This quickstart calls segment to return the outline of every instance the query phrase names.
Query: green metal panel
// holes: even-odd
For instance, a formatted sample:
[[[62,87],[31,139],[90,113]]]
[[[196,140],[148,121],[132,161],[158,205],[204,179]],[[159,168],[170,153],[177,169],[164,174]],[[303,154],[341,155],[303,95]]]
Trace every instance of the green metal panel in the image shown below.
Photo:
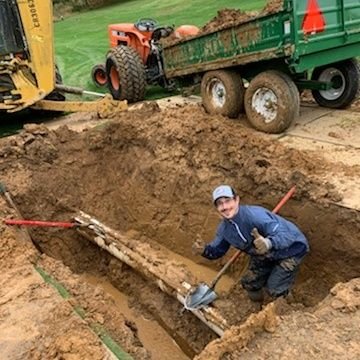
[[[275,59],[283,60],[277,63],[287,64],[291,73],[301,73],[312,68],[350,58],[360,56],[360,0],[284,0],[283,9],[272,14],[253,18],[246,22],[229,26],[211,33],[184,40],[164,48],[164,63],[166,76],[169,78],[200,73],[206,71],[248,64],[253,64],[252,70],[257,69],[257,62]],[[324,21],[323,28],[308,32],[304,30],[309,22],[311,27],[312,21],[316,21],[320,18]],[[318,8],[319,12],[312,13],[308,11],[311,4]]]
[[[174,45],[170,46],[164,48],[164,58],[166,75],[170,77],[186,75],[196,72],[200,72],[254,62],[284,56],[286,45],[290,43],[290,32],[284,34],[284,21],[289,21],[290,14],[281,11],[280,13],[254,19],[244,23],[236,25],[180,42]]]
[[[309,13],[307,12],[310,0],[305,1],[292,1],[294,28],[293,39],[295,51],[291,59],[290,64],[294,71],[299,72],[310,69],[314,67],[332,63],[360,55],[360,0],[316,0],[321,15],[325,22],[323,30],[307,34],[304,31],[304,21]],[[318,15],[312,14],[313,20]]]

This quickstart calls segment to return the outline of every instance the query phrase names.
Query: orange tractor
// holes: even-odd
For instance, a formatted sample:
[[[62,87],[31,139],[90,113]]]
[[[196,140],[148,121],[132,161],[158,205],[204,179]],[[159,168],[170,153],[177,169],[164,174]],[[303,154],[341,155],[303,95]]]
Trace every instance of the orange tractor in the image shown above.
[[[181,38],[185,36],[195,35],[200,31],[196,26],[188,25],[184,25],[177,28],[159,26],[155,20],[146,18],[138,20],[135,24],[126,23],[109,25],[108,30],[111,48],[107,54],[105,64],[98,64],[93,67],[91,76],[94,82],[97,86],[102,87],[107,85],[114,99],[122,100],[126,100],[131,103],[143,100],[145,95],[146,85],[158,85],[170,90],[174,89],[175,83],[166,79],[164,71],[162,53],[162,47],[159,40],[172,35],[176,38]]]

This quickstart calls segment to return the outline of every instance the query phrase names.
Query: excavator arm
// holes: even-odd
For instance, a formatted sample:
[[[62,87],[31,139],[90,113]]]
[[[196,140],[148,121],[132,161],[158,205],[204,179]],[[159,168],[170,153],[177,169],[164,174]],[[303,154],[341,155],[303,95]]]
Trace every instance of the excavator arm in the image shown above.
[[[5,110],[12,112],[24,109],[44,98],[54,90],[55,82],[55,73],[53,35],[52,2],[47,0],[0,0],[0,110]]]
[[[53,94],[57,91],[75,93],[69,88],[59,86],[56,82],[56,70],[54,58],[54,44],[52,0],[0,0],[0,111],[15,112],[30,107],[37,109],[56,111],[96,111],[102,117],[107,117],[127,109],[127,102],[114,101],[109,94],[99,101],[76,102],[54,101]],[[79,90],[74,92],[81,95],[85,91]],[[61,100],[65,99],[60,94]]]

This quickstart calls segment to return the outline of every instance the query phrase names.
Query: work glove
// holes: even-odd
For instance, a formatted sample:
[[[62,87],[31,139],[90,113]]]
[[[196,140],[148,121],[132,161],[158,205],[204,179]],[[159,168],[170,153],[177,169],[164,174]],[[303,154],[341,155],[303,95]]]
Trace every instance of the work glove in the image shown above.
[[[294,257],[290,257],[290,258],[285,259],[280,262],[280,266],[287,271],[289,271],[290,272],[295,270],[295,269],[299,263]]]
[[[262,236],[258,231],[257,228],[255,228],[251,231],[251,235],[254,237],[254,241],[253,243],[256,249],[257,254],[262,255],[263,255],[269,251],[272,247],[272,243],[271,243],[270,239],[267,238]]]
[[[198,235],[195,242],[193,243],[192,247],[192,251],[193,255],[202,255],[203,251],[204,253],[205,246],[205,242],[201,239],[202,238]]]

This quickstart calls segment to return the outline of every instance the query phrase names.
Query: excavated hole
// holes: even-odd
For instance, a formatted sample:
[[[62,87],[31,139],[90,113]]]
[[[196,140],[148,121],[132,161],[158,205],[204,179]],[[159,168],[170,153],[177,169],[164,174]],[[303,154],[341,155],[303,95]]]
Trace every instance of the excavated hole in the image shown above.
[[[23,174],[25,184],[19,184],[16,200],[26,218],[38,219],[65,220],[74,215],[73,209],[80,209],[92,215],[105,224],[134,238],[160,245],[194,262],[204,265],[213,271],[207,274],[207,280],[220,269],[228,258],[212,263],[192,256],[191,245],[197,234],[210,241],[219,220],[209,198],[213,187],[222,182],[231,183],[238,189],[242,203],[257,204],[272,209],[295,181],[298,187],[296,195],[281,209],[281,214],[298,224],[310,240],[311,251],[303,265],[293,292],[295,302],[308,306],[314,305],[326,296],[333,285],[357,277],[360,270],[359,253],[357,246],[359,227],[359,212],[332,204],[338,194],[322,180],[319,170],[330,171],[321,159],[288,149],[260,135],[219,118],[210,118],[197,107],[178,111],[170,110],[161,113],[154,111],[123,115],[117,122],[104,128],[77,134],[63,128],[56,131],[36,134],[24,157],[19,160],[22,165],[8,174]],[[129,307],[156,321],[171,335],[187,356],[192,357],[217,336],[190,313],[181,314],[181,305],[131,269],[71,230],[44,229],[31,229],[33,237],[46,254],[60,260],[76,273],[85,274],[92,283],[105,279],[128,297]],[[247,261],[242,258],[230,271],[235,284],[230,291],[224,292],[218,303],[230,324],[242,322],[257,309],[246,297],[237,281]]]

